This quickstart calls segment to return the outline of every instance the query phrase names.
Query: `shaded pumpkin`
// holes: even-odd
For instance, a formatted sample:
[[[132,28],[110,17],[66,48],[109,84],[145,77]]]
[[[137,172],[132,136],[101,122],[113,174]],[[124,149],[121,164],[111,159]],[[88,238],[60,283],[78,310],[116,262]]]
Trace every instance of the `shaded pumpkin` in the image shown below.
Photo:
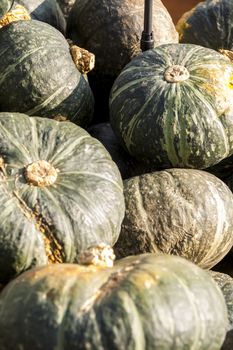
[[[112,161],[110,156],[100,142],[90,136],[86,131],[70,122],[59,122],[44,118],[35,117],[31,118],[22,114],[0,113],[0,264],[0,283],[5,283],[18,274],[34,266],[39,266],[51,263],[74,262],[78,253],[89,246],[102,243],[113,245],[119,236],[120,228],[124,213],[124,203],[122,182],[118,169]]]
[[[20,346],[27,350],[51,350],[59,347],[65,350],[87,349],[143,349],[152,350],[168,349],[179,350],[183,349],[214,350],[219,350],[224,340],[228,323],[227,316],[227,311],[224,298],[218,286],[208,274],[195,265],[181,258],[172,256],[156,256],[147,254],[135,257],[129,257],[118,262],[111,268],[63,264],[44,267],[26,272],[10,283],[6,287],[0,295],[0,326],[1,330],[0,345],[1,350],[19,350]]]
[[[109,94],[112,84],[123,68],[130,60],[140,52],[140,41],[143,28],[144,14],[144,0],[77,0],[70,13],[67,24],[67,37],[71,39],[78,45],[94,53],[96,57],[96,63],[95,68],[89,75],[90,82],[96,101],[96,122],[105,121],[109,119],[108,112],[108,104]],[[155,44],[156,46],[167,43],[178,43],[178,36],[171,18],[165,7],[160,0],[153,0],[153,28]]]
[[[180,42],[185,43],[191,43],[218,50],[220,49],[233,50],[233,4],[232,0],[205,0],[191,10],[185,13],[177,23],[177,28],[180,38]]]
[[[112,88],[110,99],[110,120],[113,130],[121,143],[131,155],[142,161],[146,161],[157,167],[183,167],[204,169],[217,163],[233,153],[233,91],[232,87],[233,67],[229,58],[225,57],[213,50],[190,44],[168,44],[142,53],[132,60],[119,75]]]
[[[228,317],[229,323],[228,330],[225,341],[221,349],[222,350],[232,350],[233,338],[233,278],[226,274],[218,272],[212,271],[210,271],[210,274],[215,281],[221,289],[224,296],[228,311]]]
[[[128,255],[139,254],[147,252],[172,254],[181,256],[207,269],[213,267],[228,253],[233,245],[233,195],[226,185],[216,177],[204,171],[189,169],[171,169],[139,176],[124,181],[124,191],[126,207],[125,216],[122,225],[120,236],[115,246],[116,255],[121,258]]]
[[[0,7],[0,18],[2,18],[11,8],[13,4],[14,0],[1,0]]]
[[[15,6],[17,4],[23,5],[29,12],[31,16],[31,18],[40,21],[47,23],[54,27],[60,31],[64,34],[65,34],[66,26],[66,22],[63,14],[60,7],[57,2],[56,0],[15,0],[14,2]]]
[[[143,174],[150,171],[151,169],[148,164],[140,162],[134,158],[129,155],[124,149],[119,142],[112,129],[110,123],[101,123],[99,124],[93,125],[86,130],[90,133],[90,135],[98,139],[104,146],[110,154],[113,160],[118,167],[120,172],[123,179],[127,179],[131,177]]]
[[[35,115],[43,117],[53,118],[60,115],[82,126],[87,126],[90,122],[93,113],[94,103],[93,96],[86,77],[80,73],[73,62],[68,43],[62,34],[54,28],[46,23],[34,20],[14,22],[0,29],[0,55],[4,55],[4,60],[0,60],[0,112],[21,112],[31,116]]]

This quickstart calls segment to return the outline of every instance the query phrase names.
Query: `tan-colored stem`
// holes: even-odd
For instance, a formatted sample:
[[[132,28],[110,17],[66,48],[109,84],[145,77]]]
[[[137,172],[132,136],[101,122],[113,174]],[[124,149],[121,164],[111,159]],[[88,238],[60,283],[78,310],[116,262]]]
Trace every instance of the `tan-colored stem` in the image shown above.
[[[0,20],[0,28],[1,28],[13,22],[21,20],[31,20],[31,18],[28,11],[22,6],[20,5],[16,5],[11,11],[7,12],[5,16]]]
[[[71,40],[67,40],[70,46],[70,51],[73,61],[75,64],[77,68],[82,74],[86,74],[92,70],[94,68],[95,64],[95,55],[84,49],[76,45],[73,45],[73,43]]]
[[[172,65],[165,70],[164,77],[165,81],[166,81],[169,83],[179,83],[184,81],[188,79],[190,76],[189,72],[186,67],[179,65]]]
[[[51,164],[44,160],[39,160],[39,161],[31,163],[25,167],[25,176],[28,183],[28,184],[40,187],[50,186],[50,185],[54,184],[57,178],[58,172]]]
[[[96,246],[92,246],[90,247],[86,250],[82,252],[78,255],[78,263],[82,265],[90,265],[108,267],[112,267],[115,259],[115,255],[112,248],[108,245],[107,245],[103,243]]]
[[[233,51],[229,50],[221,49],[217,50],[223,55],[227,57],[232,61],[233,61]]]

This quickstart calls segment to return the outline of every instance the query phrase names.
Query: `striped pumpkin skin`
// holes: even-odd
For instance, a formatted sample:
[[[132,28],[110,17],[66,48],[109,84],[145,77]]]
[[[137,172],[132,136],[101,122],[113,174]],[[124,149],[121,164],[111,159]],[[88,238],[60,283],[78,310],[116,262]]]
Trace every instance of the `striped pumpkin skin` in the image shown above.
[[[111,91],[110,102],[110,119],[112,127],[122,144],[130,154],[143,161],[149,161],[156,166],[175,167],[206,168],[217,163],[232,153],[233,149],[233,105],[232,101],[233,91],[231,83],[233,71],[230,60],[213,50],[190,44],[172,44],[161,46],[155,49],[143,53],[132,60],[125,68],[116,80]],[[171,83],[164,80],[168,68],[175,65],[183,67],[190,74],[189,78],[179,83]]]
[[[0,56],[4,54],[4,60],[0,60],[0,112],[21,112],[31,116],[35,115],[39,116],[52,118],[60,114],[75,123],[82,126],[87,126],[90,122],[92,117],[94,104],[93,96],[88,83],[84,76],[78,71],[71,57],[68,43],[60,32],[48,24],[34,20],[29,21],[21,21],[12,23],[0,30]]]
[[[228,253],[233,245],[233,232],[232,228],[233,218],[233,195],[222,181],[207,172],[191,169],[171,169],[139,176],[124,181],[124,190],[126,209],[125,217],[123,221],[120,236],[115,246],[116,255],[121,258],[130,255],[149,252],[157,254],[164,253],[178,255],[183,257],[206,269],[213,267]]]
[[[208,274],[193,264],[178,257],[166,256],[143,255],[136,257],[130,257],[116,263],[113,268],[99,268],[91,266],[68,265],[64,264],[45,267],[27,272],[9,284],[0,295],[0,325],[1,331],[0,346],[1,350],[21,350],[20,345],[25,350],[54,350],[99,349],[107,350],[112,349],[119,350],[123,349],[158,350],[164,349],[183,350],[187,349],[204,350],[219,350],[224,340],[228,321],[225,301],[219,288]]]
[[[25,7],[29,12],[32,18],[33,19],[47,23],[54,27],[60,31],[64,34],[65,32],[66,26],[66,22],[63,14],[56,0],[17,0],[13,3],[16,4],[14,5],[19,4]]]
[[[233,50],[233,4],[232,0],[207,0],[202,2],[192,9],[183,15],[177,24],[177,28],[180,38],[180,42],[196,44],[217,50],[222,49]]]
[[[0,7],[0,18],[2,18],[11,8],[13,4],[13,0],[1,0]]]
[[[44,118],[31,118],[22,114],[0,113],[0,153],[2,161],[0,175],[1,179],[0,184],[0,283],[5,283],[11,278],[25,270],[34,266],[40,266],[48,263],[73,262],[79,252],[90,246],[105,243],[113,246],[119,235],[120,227],[124,214],[124,203],[122,181],[118,170],[108,153],[100,143],[79,127],[69,122],[58,122]],[[39,160],[45,160],[54,167],[58,174],[55,183],[45,187],[40,187],[30,184],[25,176],[25,166]]]

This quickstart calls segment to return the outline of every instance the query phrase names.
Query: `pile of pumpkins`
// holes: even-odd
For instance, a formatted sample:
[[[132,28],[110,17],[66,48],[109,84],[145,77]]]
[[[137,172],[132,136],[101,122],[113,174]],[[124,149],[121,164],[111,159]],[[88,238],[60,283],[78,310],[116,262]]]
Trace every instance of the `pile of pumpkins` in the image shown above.
[[[176,27],[161,0],[153,0],[153,28],[155,48],[144,52],[139,49],[144,16],[144,0],[1,0],[0,5],[0,350],[111,350],[186,350],[233,350],[233,54],[233,0],[206,0],[182,16]]]

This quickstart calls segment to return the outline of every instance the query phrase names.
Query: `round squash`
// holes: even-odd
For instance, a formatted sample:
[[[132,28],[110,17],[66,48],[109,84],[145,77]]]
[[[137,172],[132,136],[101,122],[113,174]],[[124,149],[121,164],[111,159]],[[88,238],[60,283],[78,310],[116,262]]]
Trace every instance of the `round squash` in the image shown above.
[[[140,41],[143,28],[144,14],[144,0],[78,0],[75,3],[70,13],[67,24],[67,37],[71,39],[80,46],[94,53],[96,57],[96,62],[95,69],[90,73],[89,77],[92,90],[93,90],[96,102],[95,108],[96,122],[109,120],[108,109],[108,102],[110,90],[114,81],[126,64],[135,56],[140,52]],[[153,27],[155,46],[167,43],[178,43],[178,35],[170,16],[160,0],[153,0]]]
[[[143,255],[136,257],[130,257],[117,262],[113,268],[100,268],[93,266],[85,266],[64,264],[45,267],[28,271],[10,283],[0,294],[0,327],[1,331],[0,344],[1,350],[18,350],[22,348],[26,350],[49,350],[57,348],[68,350],[111,349],[118,350],[125,349],[156,350],[167,349],[178,350],[193,349],[204,350],[208,349],[219,350],[224,340],[228,323],[227,316],[227,311],[224,298],[218,286],[207,273],[193,264],[178,257],[166,256]]]
[[[97,138],[104,146],[110,154],[113,160],[118,167],[120,172],[123,179],[125,179],[145,173],[150,171],[152,169],[146,164],[138,161],[134,158],[129,155],[120,144],[111,127],[110,123],[102,123],[93,125],[87,129],[91,136]]]
[[[158,167],[173,167],[206,168],[217,163],[233,153],[233,67],[229,59],[213,50],[190,44],[171,44],[161,46],[155,49],[147,51],[139,55],[129,63],[115,81],[110,95],[110,119],[113,130],[123,146],[127,149],[129,153],[142,161],[148,161]]]
[[[1,0],[0,7],[0,18],[2,18],[11,8],[14,2],[14,0]]]
[[[177,25],[181,43],[192,43],[217,50],[222,49],[233,50],[233,0],[207,0],[202,2],[182,16]]]
[[[222,181],[207,172],[191,169],[171,169],[139,176],[124,181],[124,191],[126,207],[126,211],[121,230],[120,236],[115,246],[115,250],[118,257],[124,257],[130,255],[148,252],[155,253],[164,253],[178,255],[188,259],[206,269],[213,267],[228,253],[233,245],[233,195]]]
[[[119,172],[105,148],[95,139],[90,136],[86,131],[70,122],[59,122],[45,118],[31,118],[22,114],[0,113],[0,264],[0,283],[5,283],[11,278],[25,270],[34,266],[40,266],[49,263],[73,262],[79,252],[88,247],[102,242],[111,245],[117,240],[124,214],[124,202],[122,182]]]
[[[24,6],[29,12],[31,16],[31,18],[40,21],[47,23],[54,27],[60,31],[64,34],[66,29],[66,22],[63,14],[56,0],[15,0],[14,4],[19,4]]]
[[[228,315],[229,325],[227,335],[221,350],[232,350],[233,338],[233,278],[226,274],[213,271],[209,271],[212,277],[216,282],[221,289],[224,296],[228,311]]]
[[[79,72],[74,63],[71,56],[69,46],[63,35],[54,28],[46,23],[34,20],[29,21],[20,21],[12,23],[4,27],[0,31],[0,55],[4,55],[4,60],[0,60],[0,112],[21,112],[31,116],[35,115],[45,117],[53,118],[60,115],[82,126],[87,126],[90,122],[93,114],[94,102],[92,93],[88,83],[84,75]]]

